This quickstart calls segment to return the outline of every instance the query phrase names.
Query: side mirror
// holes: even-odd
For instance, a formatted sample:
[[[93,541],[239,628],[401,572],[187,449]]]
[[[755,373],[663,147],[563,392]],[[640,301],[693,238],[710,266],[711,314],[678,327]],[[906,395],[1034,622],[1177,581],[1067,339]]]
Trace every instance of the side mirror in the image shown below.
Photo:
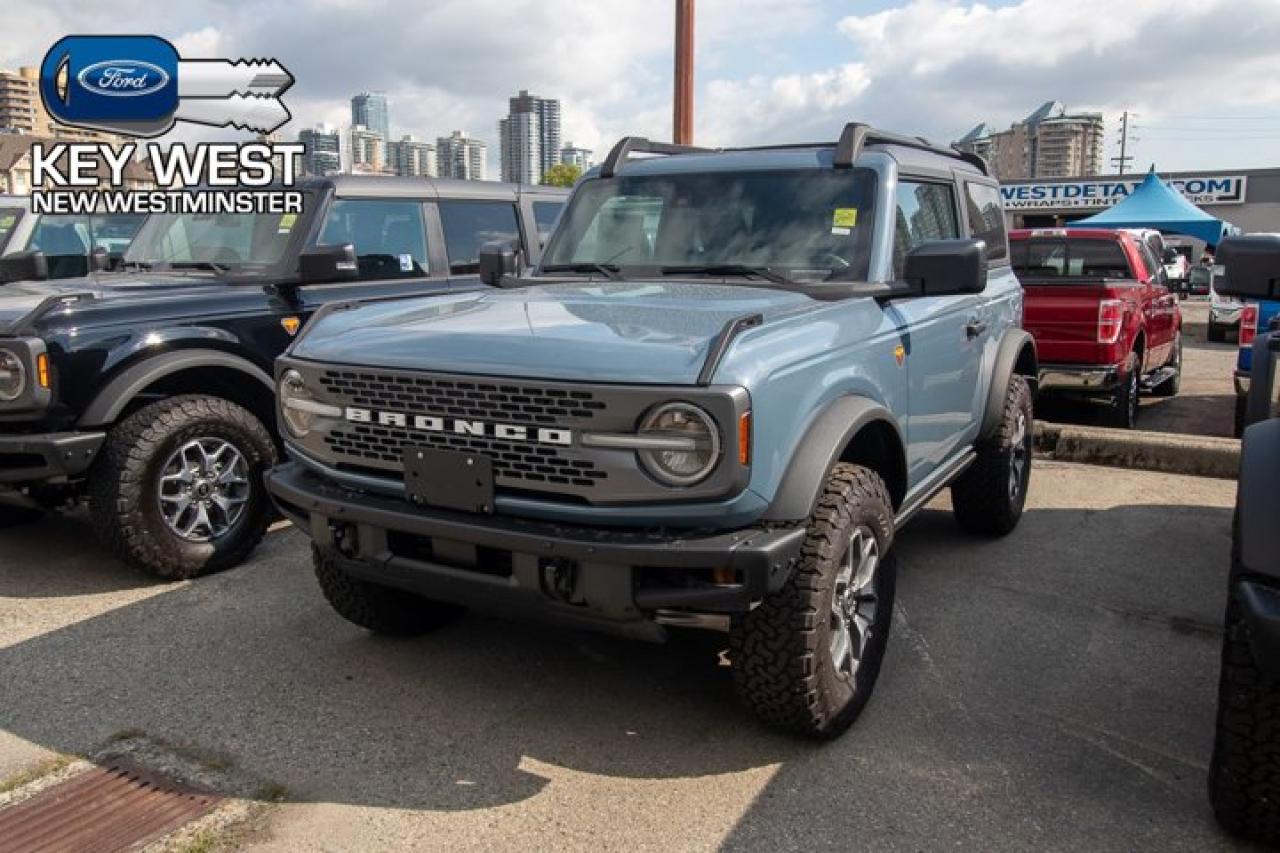
[[[1280,235],[1251,235],[1225,238],[1219,245],[1215,257],[1215,262],[1223,271],[1214,282],[1214,288],[1219,295],[1266,300],[1280,297]]]
[[[89,268],[90,272],[102,272],[109,271],[112,267],[112,260],[110,254],[104,247],[98,246],[91,251],[89,258]]]
[[[485,284],[491,286],[500,286],[503,276],[516,276],[519,272],[519,251],[513,243],[502,241],[496,241],[482,244],[479,253],[479,278]]]
[[[905,257],[903,278],[920,290],[920,295],[928,296],[982,293],[986,286],[987,268],[986,247],[984,241],[975,239],[951,239],[923,243],[910,250]]]
[[[348,243],[334,246],[317,246],[299,255],[299,278],[302,283],[318,283],[359,279],[359,267],[354,245]]]
[[[44,252],[38,250],[16,253],[0,258],[0,281],[7,282],[13,282],[31,280],[47,280],[49,276],[48,262]]]

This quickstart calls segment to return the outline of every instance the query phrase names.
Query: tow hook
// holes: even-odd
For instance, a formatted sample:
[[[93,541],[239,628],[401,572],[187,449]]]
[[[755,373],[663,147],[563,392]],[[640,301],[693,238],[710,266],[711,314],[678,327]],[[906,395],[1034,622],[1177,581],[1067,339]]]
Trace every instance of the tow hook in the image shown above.
[[[561,558],[542,558],[539,562],[540,575],[544,592],[551,597],[568,604],[576,604],[580,603],[573,600],[577,579],[577,562]]]

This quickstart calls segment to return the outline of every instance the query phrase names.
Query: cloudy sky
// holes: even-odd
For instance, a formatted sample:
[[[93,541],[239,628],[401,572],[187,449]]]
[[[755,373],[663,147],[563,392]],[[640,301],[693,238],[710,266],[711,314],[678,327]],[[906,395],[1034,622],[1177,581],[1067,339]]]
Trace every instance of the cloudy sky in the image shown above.
[[[1137,114],[1136,166],[1171,170],[1280,166],[1280,0],[728,0],[698,0],[696,142],[712,145],[833,139],[850,118],[950,142],[982,120],[1003,128],[1047,100],[1107,114],[1109,139],[1118,140],[1118,115],[1126,109]],[[87,4],[80,0],[7,0],[0,68],[37,63],[53,40],[67,33],[156,32],[173,40],[187,57],[276,57],[298,78],[286,101],[295,118],[286,135],[315,122],[348,123],[350,94],[366,89],[384,89],[391,99],[392,131],[430,139],[461,127],[493,144],[506,98],[521,88],[563,99],[564,139],[601,151],[626,132],[669,139],[673,16],[671,0],[300,0],[168,0],[163,4]]]

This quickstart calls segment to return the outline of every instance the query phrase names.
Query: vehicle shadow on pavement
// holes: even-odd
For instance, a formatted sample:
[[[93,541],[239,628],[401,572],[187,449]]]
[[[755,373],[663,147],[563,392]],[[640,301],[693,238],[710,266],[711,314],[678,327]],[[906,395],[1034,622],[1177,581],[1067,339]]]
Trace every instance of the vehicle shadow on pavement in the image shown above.
[[[151,587],[162,583],[111,557],[96,539],[90,527],[86,511],[82,510],[66,513],[52,513],[34,521],[0,529],[0,553],[5,556],[0,562],[0,597],[23,598],[51,598],[88,595]]]
[[[901,569],[893,637],[875,696],[854,729],[821,753],[800,754],[787,761],[729,835],[724,849],[823,849],[838,839],[856,839],[859,849],[1200,849],[1232,846],[1214,822],[1207,801],[1205,774],[1211,751],[1231,514],[1224,508],[1139,505],[1100,510],[1028,510],[1018,531],[1006,539],[978,544],[957,531],[948,511],[925,511],[900,540]]]
[[[406,642],[376,638],[343,622],[323,601],[310,572],[304,537],[292,531],[268,538],[254,562],[0,650],[1,727],[25,739],[61,752],[93,750],[122,729],[227,755],[250,773],[284,784],[291,800],[430,810],[478,809],[530,799],[547,784],[536,763],[615,778],[658,779],[709,776],[774,765],[781,768],[736,827],[727,846],[825,846],[855,837],[863,847],[935,847],[941,838],[970,847],[998,832],[1013,846],[1057,846],[1082,840],[1095,847],[1192,846],[1217,838],[1203,801],[1203,776],[1211,741],[1229,514],[1224,508],[1129,505],[1107,510],[1031,509],[1015,534],[994,542],[960,535],[947,511],[926,510],[902,536],[898,612],[880,687],[861,721],[840,741],[820,745],[779,735],[756,725],[735,703],[727,669],[717,665],[715,637],[664,646],[472,615],[432,636]],[[11,569],[8,584],[39,583],[40,566]]]

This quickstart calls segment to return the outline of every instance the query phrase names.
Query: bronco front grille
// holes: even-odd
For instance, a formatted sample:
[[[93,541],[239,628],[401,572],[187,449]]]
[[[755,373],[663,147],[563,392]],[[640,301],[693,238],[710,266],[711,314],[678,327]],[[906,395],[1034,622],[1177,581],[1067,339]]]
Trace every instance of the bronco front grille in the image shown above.
[[[546,387],[518,381],[495,381],[348,370],[326,369],[317,380],[335,403],[377,410],[543,426],[579,430],[603,415],[609,407],[592,391]],[[403,475],[403,452],[408,445],[483,454],[493,461],[496,485],[514,488],[588,492],[609,474],[575,448],[450,433],[433,433],[382,424],[345,421],[325,435],[325,444],[341,466]]]

